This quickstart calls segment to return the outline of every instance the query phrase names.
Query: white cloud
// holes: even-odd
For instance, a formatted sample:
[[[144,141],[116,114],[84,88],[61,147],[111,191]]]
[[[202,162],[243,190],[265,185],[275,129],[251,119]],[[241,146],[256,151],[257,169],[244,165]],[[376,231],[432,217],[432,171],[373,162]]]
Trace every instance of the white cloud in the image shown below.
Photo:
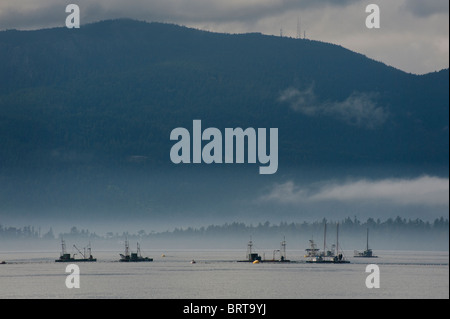
[[[294,182],[290,181],[280,184],[275,185],[268,194],[264,195],[260,199],[264,201],[271,201],[286,204],[314,203],[328,201],[333,201],[351,203],[363,202],[384,203],[393,204],[402,206],[409,205],[440,206],[449,206],[449,179],[429,176],[424,176],[414,179],[396,179],[368,180],[364,179],[342,183],[331,182],[325,183],[315,189],[312,187],[307,188],[297,186]]]
[[[388,119],[388,113],[384,108],[377,106],[374,100],[375,93],[365,93],[355,92],[342,101],[329,101],[319,102],[311,85],[311,87],[303,91],[298,90],[294,88],[288,88],[280,94],[279,101],[288,103],[293,110],[308,116],[331,116],[347,123],[348,124],[372,129],[381,125]]]

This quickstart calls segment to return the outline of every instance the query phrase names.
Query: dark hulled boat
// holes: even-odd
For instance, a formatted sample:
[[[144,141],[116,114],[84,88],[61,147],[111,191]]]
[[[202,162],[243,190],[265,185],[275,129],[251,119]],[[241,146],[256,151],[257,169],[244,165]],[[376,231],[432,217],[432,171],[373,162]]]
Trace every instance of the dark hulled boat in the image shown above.
[[[280,244],[280,249],[278,250],[274,250],[273,253],[273,257],[271,260],[263,259],[262,262],[266,262],[283,263],[287,263],[291,261],[287,259],[286,254],[286,242],[284,238],[283,240]],[[276,257],[276,256],[278,252],[279,256],[278,260]]]
[[[92,256],[90,244],[87,248],[89,257],[85,257],[87,256],[86,252],[86,248],[85,247],[85,252],[83,254],[74,244],[74,246],[78,251],[83,258],[75,258],[76,254],[75,253],[72,257],[69,252],[68,254],[66,251],[65,241],[62,238],[62,244],[61,242],[62,250],[62,251],[59,259],[55,260],[55,262],[95,262],[98,260]]]
[[[372,249],[369,248],[369,230],[367,227],[367,233],[366,246],[366,250],[365,250],[362,252],[356,251],[355,249],[354,253],[354,257],[359,257],[372,258],[376,258],[379,256],[374,256],[373,253]]]
[[[281,242],[281,246],[280,249],[274,250],[273,253],[273,258],[271,259],[263,259],[259,254],[252,252],[253,244],[251,238],[247,246],[247,259],[243,260],[239,260],[238,262],[247,262],[258,263],[263,262],[278,263],[282,263],[289,262],[291,261],[286,258],[286,243],[285,239]],[[276,258],[277,252],[279,255],[279,259]]]
[[[141,255],[140,246],[138,242],[137,245],[137,252],[135,253],[130,253],[128,240],[126,240],[125,243],[125,254],[120,254],[121,257],[120,262],[152,262],[153,258],[146,257],[142,257]]]
[[[249,243],[248,241],[247,250],[247,259],[237,261],[240,262],[251,262],[255,263],[257,262],[261,262],[262,259],[260,255],[252,251],[253,245],[251,238],[250,239]]]

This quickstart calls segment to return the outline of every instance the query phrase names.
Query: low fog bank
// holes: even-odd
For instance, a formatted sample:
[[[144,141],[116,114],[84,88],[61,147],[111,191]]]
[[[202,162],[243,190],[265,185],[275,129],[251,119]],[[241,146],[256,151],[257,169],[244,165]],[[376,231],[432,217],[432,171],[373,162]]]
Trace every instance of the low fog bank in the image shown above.
[[[61,250],[61,238],[65,241],[68,252],[77,253],[73,245],[77,246],[81,250],[90,244],[93,251],[114,251],[118,254],[123,252],[126,238],[130,243],[130,248],[135,251],[136,243],[140,243],[142,251],[181,249],[199,250],[204,249],[242,249],[244,255],[247,248],[247,243],[252,239],[254,250],[271,254],[275,250],[280,249],[281,242],[285,239],[288,250],[304,251],[309,246],[309,242],[312,238],[319,249],[323,249],[324,239],[325,220],[312,222],[272,224],[268,222],[256,224],[230,223],[197,227],[176,228],[170,231],[155,232],[142,229],[136,232],[112,232],[98,233],[73,226],[62,232],[56,233],[51,229],[45,233],[31,227],[19,228],[0,226],[0,252],[23,251],[54,251],[57,257]],[[339,222],[339,248],[351,251],[356,250],[363,251],[366,247],[367,229],[369,229],[369,248],[375,250],[404,250],[449,251],[449,224],[448,219],[440,218],[431,222],[419,220],[407,220],[399,217],[388,219],[383,221],[370,219],[364,222],[349,218],[339,221],[326,221],[327,230],[326,235],[326,245],[329,249],[336,241],[337,222]]]

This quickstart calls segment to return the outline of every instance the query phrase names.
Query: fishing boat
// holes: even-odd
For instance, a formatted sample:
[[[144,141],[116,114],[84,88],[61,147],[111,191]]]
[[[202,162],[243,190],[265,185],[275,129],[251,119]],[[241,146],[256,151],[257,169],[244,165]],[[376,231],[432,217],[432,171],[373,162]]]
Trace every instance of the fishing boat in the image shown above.
[[[350,261],[346,260],[342,252],[339,252],[339,223],[337,223],[337,233],[336,237],[335,254],[330,250],[326,250],[326,222],[324,228],[324,248],[322,252],[320,252],[313,240],[310,240],[310,248],[306,249],[307,253],[306,257],[309,258],[305,261],[308,263],[330,263],[337,264],[346,263],[350,263]]]
[[[253,243],[251,239],[248,243],[247,248],[247,259],[243,260],[239,260],[238,262],[265,263],[287,263],[291,261],[286,258],[286,244],[285,237],[282,242],[280,244],[280,249],[273,250],[272,257],[272,259],[267,259],[263,258],[258,254],[253,252]]]
[[[305,257],[315,257],[320,255],[320,251],[317,247],[317,244],[313,241],[315,240],[311,239],[309,240],[310,246],[310,248],[305,249],[306,253],[304,256]]]
[[[272,257],[274,258],[268,260],[264,258],[264,259],[261,260],[261,262],[268,262],[283,263],[287,263],[291,261],[287,259],[286,254],[286,244],[285,237],[282,242],[280,244],[280,249],[275,250],[274,249]],[[279,258],[276,258],[278,254]]]
[[[61,242],[62,249],[61,254],[59,259],[55,260],[55,262],[95,262],[98,260],[95,258],[93,258],[91,250],[90,243],[89,243],[88,247],[84,247],[84,253],[82,252],[74,245],[73,246],[79,253],[82,257],[83,258],[76,258],[77,254],[73,254],[73,256],[66,252],[66,247],[64,239],[62,239]],[[86,250],[87,248],[87,252],[86,254]]]
[[[247,248],[247,252],[246,256],[248,258],[244,260],[240,260],[237,262],[253,262],[258,261],[259,263],[262,259],[260,255],[252,251],[253,245],[253,243],[251,238],[250,236],[250,240],[248,243]]]
[[[120,258],[120,262],[152,262],[153,258],[146,257],[142,257],[139,243],[137,243],[137,252],[135,253],[130,253],[128,240],[125,240],[125,254],[120,254],[121,260]]]
[[[366,250],[365,250],[362,252],[356,251],[355,249],[354,253],[354,257],[359,257],[372,258],[376,258],[379,256],[374,256],[373,253],[372,249],[369,248],[369,229],[367,228]]]
[[[317,244],[315,243],[313,239],[309,240],[310,244],[310,248],[305,249],[306,253],[304,256],[305,258],[326,257],[334,257],[335,255],[334,250],[335,252],[335,245],[333,244],[331,245],[331,249],[327,249],[326,241],[327,225],[325,221],[324,226],[324,232],[323,245],[323,249],[322,253],[318,247],[317,249]]]

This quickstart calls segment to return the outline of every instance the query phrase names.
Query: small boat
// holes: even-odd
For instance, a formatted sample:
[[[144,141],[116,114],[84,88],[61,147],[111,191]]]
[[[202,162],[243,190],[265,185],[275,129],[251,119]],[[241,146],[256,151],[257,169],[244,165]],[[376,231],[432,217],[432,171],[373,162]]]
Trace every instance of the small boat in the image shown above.
[[[310,242],[311,248],[306,250],[309,254],[304,257],[310,258],[305,263],[328,263],[337,264],[350,263],[350,261],[346,260],[343,254],[339,252],[339,223],[337,223],[337,235],[336,240],[335,253],[326,250],[326,222],[324,228],[324,249],[321,253],[312,240]]]
[[[276,250],[273,251],[273,258],[270,260],[263,258],[265,259],[259,260],[262,262],[282,263],[288,263],[291,261],[286,258],[286,244],[285,237],[282,242],[280,244],[280,249]],[[277,260],[276,255],[279,254],[279,258]]]
[[[74,245],[73,246],[79,253],[83,258],[75,258],[76,254],[75,253],[72,257],[69,253],[66,252],[66,248],[64,239],[62,239],[62,244],[61,242],[62,250],[62,251],[59,259],[55,260],[55,262],[95,262],[98,260],[95,258],[93,258],[91,251],[90,242],[87,248],[88,252],[88,254],[86,254],[86,246],[84,249],[84,253],[82,252]]]
[[[6,264],[6,262],[5,261],[1,261],[0,264]]]
[[[153,258],[146,257],[142,257],[139,243],[137,243],[137,252],[135,253],[130,253],[129,250],[129,245],[128,240],[125,240],[125,254],[120,254],[121,257],[120,262],[152,262]]]
[[[369,230],[367,227],[367,233],[366,248],[367,249],[362,252],[360,252],[355,250],[354,253],[354,257],[359,257],[372,258],[376,258],[379,256],[374,256],[372,251],[373,250],[369,248]]]
[[[196,261],[195,260],[191,260],[190,264],[191,263],[192,264],[196,264]]]
[[[263,258],[258,254],[253,252],[253,243],[250,237],[250,240],[247,246],[247,259],[243,260],[239,260],[238,262],[265,263],[287,263],[291,261],[286,258],[286,242],[284,239],[281,243],[281,248],[273,251],[273,258],[271,259],[267,259]],[[276,255],[279,254],[279,258],[277,260]]]
[[[255,253],[252,251],[253,243],[251,239],[251,237],[249,243],[248,241],[247,250],[247,259],[243,260],[239,260],[238,262],[248,262],[261,261],[262,258],[261,257],[259,254]]]

